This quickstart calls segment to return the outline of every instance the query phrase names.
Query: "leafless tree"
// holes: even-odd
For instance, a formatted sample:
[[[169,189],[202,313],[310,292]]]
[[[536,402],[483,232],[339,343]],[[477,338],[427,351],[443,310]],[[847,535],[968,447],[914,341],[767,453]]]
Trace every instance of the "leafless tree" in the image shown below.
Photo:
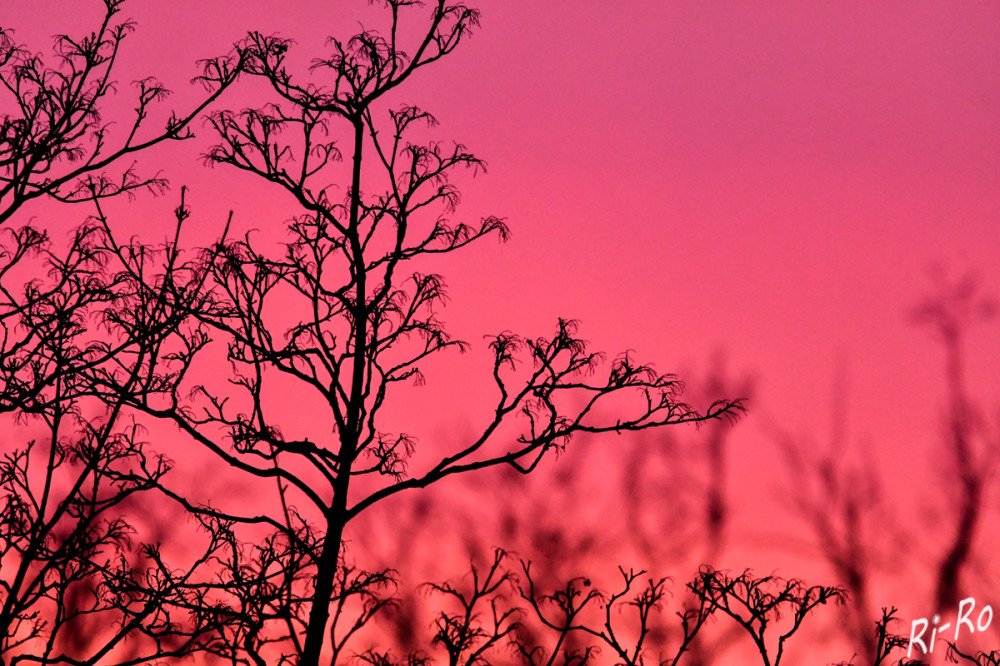
[[[8,242],[0,248],[0,414],[9,415],[0,478],[0,663],[77,664],[129,664],[205,651],[232,617],[206,601],[204,584],[214,573],[207,564],[232,546],[218,524],[204,525],[208,546],[186,568],[162,555],[159,543],[136,543],[135,521],[128,518],[138,499],[158,486],[171,466],[168,460],[152,453],[143,441],[141,429],[125,415],[123,400],[111,401],[89,381],[85,368],[105,363],[124,348],[95,338],[91,333],[114,298],[116,283],[105,272],[100,227],[85,226],[76,231],[66,252],[54,252],[45,234],[29,227],[8,232]],[[22,288],[11,287],[25,267],[43,273]],[[18,447],[13,441],[22,435],[28,442]]]
[[[800,628],[805,618],[818,606],[831,601],[844,603],[847,594],[842,588],[818,586],[807,587],[800,580],[784,580],[774,576],[753,577],[748,570],[734,577],[705,566],[689,587],[696,596],[707,599],[712,608],[729,617],[747,632],[765,666],[778,665],[784,655],[786,643]],[[780,629],[771,621],[784,617],[787,621]],[[766,634],[770,625],[781,633],[776,636]]]
[[[539,620],[543,630],[554,635],[554,642],[548,647],[538,644],[530,635],[522,635],[515,645],[516,652],[530,665],[564,663],[587,664],[604,648],[612,652],[617,663],[635,665],[651,663],[677,665],[713,612],[708,596],[699,597],[694,605],[676,613],[680,625],[678,635],[669,637],[675,641],[673,653],[668,652],[664,640],[648,640],[657,633],[670,634],[663,626],[663,607],[669,594],[669,579],[648,577],[644,571],[627,570],[619,567],[622,583],[617,592],[605,593],[593,586],[589,578],[572,578],[561,588],[547,594],[537,592],[529,563],[522,562],[523,580],[520,585],[521,596],[529,605],[531,615]],[[574,635],[582,636],[586,641],[579,647],[571,640]],[[658,656],[652,657],[653,650],[659,648]]]
[[[878,518],[881,489],[874,474],[862,465],[853,465],[847,458],[846,440],[839,432],[825,452],[818,446],[806,447],[797,439],[784,434],[780,442],[791,481],[791,491],[786,494],[795,509],[811,528],[822,555],[838,581],[851,593],[851,603],[844,606],[848,619],[843,626],[851,644],[855,645],[865,662],[874,659],[877,651],[877,635],[870,630],[876,619],[872,588],[873,580],[878,574],[876,563],[883,560],[875,535],[887,527]]]
[[[162,490],[196,516],[246,528],[265,526],[273,531],[242,560],[228,566],[226,585],[249,581],[268,590],[262,603],[241,592],[248,624],[234,650],[250,662],[317,664],[343,649],[337,636],[349,635],[358,615],[345,626],[334,609],[346,586],[345,529],[360,513],[407,490],[424,488],[449,477],[501,465],[530,473],[548,453],[562,447],[577,433],[612,434],[737,416],[741,402],[721,399],[700,412],[680,400],[681,382],[623,354],[605,366],[602,354],[589,351],[573,320],[559,319],[553,338],[526,338],[507,331],[490,337],[495,402],[477,437],[411,473],[407,466],[418,441],[409,433],[386,430],[382,410],[404,381],[422,381],[420,362],[442,351],[468,347],[447,334],[437,315],[446,290],[441,275],[420,272],[436,255],[452,253],[488,235],[508,236],[505,221],[491,216],[474,225],[450,222],[459,194],[449,177],[459,168],[482,169],[482,162],[460,145],[410,142],[418,126],[434,126],[433,116],[411,105],[380,113],[378,103],[418,71],[453,52],[478,23],[478,13],[465,5],[438,0],[426,8],[423,34],[404,51],[402,17],[419,11],[419,2],[387,0],[387,34],[366,30],[345,41],[331,40],[333,55],[315,60],[312,70],[322,80],[302,80],[285,66],[290,40],[253,32],[231,58],[269,83],[278,100],[260,108],[215,113],[210,120],[221,141],[206,156],[211,163],[237,167],[284,191],[302,211],[287,227],[288,239],[281,247],[260,247],[251,235],[224,239],[197,255],[183,255],[178,235],[187,211],[179,208],[177,237],[158,247],[114,240],[111,223],[100,213],[121,284],[108,325],[111,338],[127,338],[144,329],[143,344],[87,371],[108,400],[124,400],[130,408],[173,424],[226,468],[273,487],[275,501],[258,509],[224,508],[161,483]],[[309,425],[284,423],[268,399],[277,391],[290,391],[323,409]],[[340,154],[348,156],[343,200],[332,198]],[[232,372],[220,386],[209,381],[221,367],[211,359],[220,348]],[[359,583],[375,601],[378,572]],[[336,141],[340,127],[346,147]]]
[[[863,650],[862,657],[862,664],[870,663],[874,666],[887,666],[893,663],[897,666],[919,666],[922,662],[898,656],[904,651],[908,650],[909,644],[909,638],[893,633],[893,629],[902,622],[897,616],[899,610],[894,607],[882,607],[881,616],[875,623],[872,644],[865,641],[857,645]],[[841,662],[836,666],[855,666],[854,658],[860,655],[856,652],[851,661]],[[894,657],[899,657],[895,662],[891,661]]]
[[[506,331],[490,337],[490,381],[497,397],[475,435],[454,451],[420,450],[415,435],[387,427],[384,408],[406,381],[423,382],[420,365],[432,355],[469,346],[450,337],[438,317],[446,291],[442,276],[425,271],[436,259],[488,236],[508,237],[507,224],[495,216],[470,224],[451,221],[460,197],[451,177],[462,168],[480,172],[485,165],[463,146],[417,140],[437,124],[429,113],[408,104],[386,111],[390,95],[423,68],[452,53],[478,24],[478,12],[460,3],[384,0],[387,29],[332,41],[332,55],[313,61],[313,78],[302,78],[285,63],[291,40],[253,32],[227,57],[202,62],[207,95],[194,109],[147,134],[151,109],[168,92],[152,78],[139,82],[136,116],[118,137],[101,116],[102,100],[114,91],[114,64],[133,23],[118,20],[123,0],[107,0],[100,28],[84,38],[58,37],[53,67],[15,42],[11,30],[0,30],[0,80],[16,111],[0,117],[0,225],[36,197],[94,204],[96,216],[76,231],[65,251],[53,250],[46,233],[29,227],[11,230],[0,256],[0,412],[14,417],[26,444],[6,448],[0,467],[0,657],[3,663],[128,664],[189,659],[196,654],[234,664],[335,664],[353,656],[372,665],[432,663],[423,649],[399,656],[362,642],[373,621],[396,606],[394,570],[366,570],[349,557],[347,527],[378,503],[457,475],[503,466],[525,475],[579,434],[608,436],[677,424],[725,421],[742,413],[741,401],[715,398],[701,411],[681,401],[681,382],[623,354],[608,363],[580,338],[576,321],[558,319],[553,337],[529,338]],[[428,646],[457,666],[493,663],[500,651],[529,664],[587,664],[604,650],[621,664],[681,664],[711,616],[727,616],[746,633],[764,664],[779,664],[787,642],[819,604],[843,600],[842,589],[702,568],[675,614],[665,616],[670,581],[620,566],[620,587],[606,593],[581,576],[544,592],[526,561],[514,572],[501,550],[461,582],[433,583],[424,588],[439,607]],[[109,197],[165,186],[161,175],[142,176],[124,160],[164,141],[191,137],[189,126],[243,71],[268,83],[275,100],[259,108],[212,113],[208,123],[219,139],[205,159],[251,173],[299,207],[280,245],[234,235],[232,218],[216,244],[195,252],[185,251],[182,233],[190,214],[181,190],[174,235],[158,245],[117,235],[100,202]],[[198,495],[172,477],[170,460],[151,452],[138,421],[150,417],[171,425],[211,456],[220,475],[238,479],[265,501],[246,505]],[[129,516],[165,501],[189,515],[198,536],[183,562],[137,532]],[[724,431],[712,430],[707,455],[706,520],[709,554],[720,553],[726,524]],[[284,420],[272,398],[287,391],[321,410],[310,424]],[[886,629],[894,615],[885,611],[874,632],[873,664],[884,663],[902,643]],[[411,13],[427,22],[415,42],[403,45]],[[945,560],[962,566],[968,552],[960,547]],[[13,286],[41,266],[46,276]],[[927,310],[943,332],[949,317]],[[966,500],[979,503],[981,488],[973,484]],[[334,196],[342,175],[343,198]]]
[[[143,441],[142,430],[123,409],[125,403],[94,387],[85,370],[105,363],[121,350],[138,343],[134,336],[112,342],[98,333],[113,309],[119,281],[104,268],[107,257],[102,227],[88,223],[75,231],[67,248],[51,243],[47,232],[29,226],[10,230],[0,252],[0,411],[6,419],[0,471],[0,663],[124,664],[189,655],[207,648],[228,619],[204,599],[210,560],[233,545],[219,525],[202,519],[207,546],[189,567],[178,567],[155,542],[137,543],[136,522],[126,515],[171,467],[168,460],[152,453]],[[117,132],[102,114],[117,85],[115,76],[122,45],[136,25],[120,18],[123,0],[107,0],[97,29],[83,36],[59,35],[49,58],[18,43],[12,28],[0,28],[0,204],[0,224],[7,222],[30,200],[47,198],[66,203],[94,201],[142,190],[161,191],[167,183],[160,173],[142,177],[129,159],[162,142],[192,137],[189,126],[238,77],[239,61],[226,58],[202,62],[206,95],[189,113],[168,115],[162,128],[149,131],[151,112],[169,91],[152,77],[136,82],[135,116]]]
[[[189,125],[237,79],[240,62],[227,58],[204,61],[202,80],[210,93],[192,110],[181,115],[171,113],[162,129],[148,131],[148,119],[156,103],[164,99],[170,92],[153,77],[137,81],[135,116],[120,133],[101,115],[107,98],[115,93],[118,84],[114,75],[123,42],[136,27],[133,21],[119,19],[125,0],[104,0],[104,17],[96,31],[82,36],[58,35],[50,61],[16,41],[13,29],[0,28],[0,109],[6,110],[0,114],[0,225],[10,219],[22,205],[33,199],[49,197],[64,202],[85,202],[143,190],[162,191],[167,183],[161,174],[140,175],[134,162],[121,167],[122,162],[161,142],[192,137]]]
[[[489,567],[473,567],[464,585],[435,585],[431,588],[458,602],[438,616],[434,641],[446,650],[449,664],[521,664],[541,666],[612,663],[630,666],[653,664],[660,666],[701,663],[690,650],[707,626],[729,621],[739,628],[739,640],[729,646],[742,664],[755,657],[764,665],[779,664],[788,653],[789,644],[806,619],[826,603],[844,603],[847,595],[842,588],[817,586],[771,576],[756,577],[747,570],[736,576],[705,566],[675,599],[670,580],[619,567],[618,585],[607,593],[587,577],[572,578],[553,588],[539,586],[531,563],[521,560],[516,571],[510,569],[511,556],[497,549]],[[895,621],[895,609],[884,611],[882,621],[872,626],[878,636],[879,658],[872,664],[914,666],[917,662],[889,660],[906,648],[906,641],[888,630]],[[362,661],[379,666],[434,663],[433,656],[420,650],[396,658],[390,651],[367,651]]]

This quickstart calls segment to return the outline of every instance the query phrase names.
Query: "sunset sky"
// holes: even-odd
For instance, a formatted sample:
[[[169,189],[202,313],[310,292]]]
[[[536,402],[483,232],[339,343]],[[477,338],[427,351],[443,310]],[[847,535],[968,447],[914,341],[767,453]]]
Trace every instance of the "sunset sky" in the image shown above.
[[[550,333],[557,317],[578,318],[583,338],[611,354],[625,349],[687,379],[692,391],[722,357],[730,375],[755,379],[753,398],[733,437],[732,491],[740,496],[736,529],[745,548],[768,550],[768,520],[783,502],[763,479],[775,475],[778,431],[824,445],[838,421],[855,452],[871,456],[900,511],[948,496],[938,469],[945,411],[944,351],[929,329],[912,324],[910,310],[943,284],[941,276],[979,275],[984,295],[1000,296],[1000,2],[879,1],[875,2],[705,2],[701,0],[469,0],[482,11],[482,27],[450,57],[423,71],[389,101],[416,103],[437,115],[439,139],[459,141],[488,162],[488,173],[459,181],[464,196],[456,217],[475,220],[490,213],[508,218],[513,238],[503,247],[488,239],[434,267],[448,279],[451,302],[441,315],[452,333],[478,348],[454,370],[443,367],[414,398],[412,412],[425,414],[427,438],[476,419],[475,406],[490,386],[483,335],[508,329],[534,336]],[[128,113],[128,80],[153,75],[175,91],[166,106],[182,108],[198,97],[196,60],[224,54],[250,29],[294,38],[300,63],[325,52],[324,37],[353,33],[360,17],[379,15],[362,0],[264,2],[176,0],[126,3],[123,11],[139,24],[122,49],[122,110]],[[179,185],[188,185],[197,223],[192,236],[208,242],[232,209],[238,228],[276,226],[295,212],[291,202],[245,175],[200,164],[209,132],[196,126],[200,138],[140,158],[139,169],[163,172],[175,189],[160,199],[142,197],[121,213],[122,228],[154,236],[159,219],[166,234]],[[53,33],[91,30],[103,7],[99,1],[5,0],[0,21],[35,49],[48,49]],[[970,329],[966,346],[969,393],[992,422],[1000,404],[997,320]],[[60,208],[59,226],[78,222],[90,211]],[[221,106],[239,107],[256,103],[246,91]],[[443,384],[456,376],[465,383],[457,399]],[[35,205],[20,217],[43,220],[48,208]],[[785,562],[772,552],[754,563]]]

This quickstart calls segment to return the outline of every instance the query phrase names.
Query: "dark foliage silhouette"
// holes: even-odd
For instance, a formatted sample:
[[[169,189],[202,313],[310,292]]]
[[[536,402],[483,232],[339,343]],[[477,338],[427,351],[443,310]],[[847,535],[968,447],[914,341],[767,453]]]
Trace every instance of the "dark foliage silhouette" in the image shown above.
[[[949,643],[949,648],[946,654],[946,659],[950,662],[962,664],[962,663],[973,664],[977,666],[997,666],[1000,662],[1000,651],[984,652],[978,652],[974,654],[970,654],[962,651],[954,643]]]

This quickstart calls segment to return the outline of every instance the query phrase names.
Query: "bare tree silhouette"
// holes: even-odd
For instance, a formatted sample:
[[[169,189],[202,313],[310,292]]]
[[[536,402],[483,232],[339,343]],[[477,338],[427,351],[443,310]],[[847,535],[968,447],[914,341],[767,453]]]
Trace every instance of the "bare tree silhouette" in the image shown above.
[[[953,643],[949,643],[949,648],[945,658],[950,662],[957,663],[966,663],[973,664],[977,666],[997,666],[1000,662],[1000,651],[984,652],[978,652],[974,654],[970,654],[962,651]]]
[[[588,350],[573,320],[559,319],[554,337],[533,339],[506,332],[490,337],[495,404],[478,434],[458,450],[408,470],[417,440],[408,432],[390,432],[383,424],[383,408],[403,381],[423,381],[419,363],[439,352],[468,346],[448,336],[436,313],[446,293],[442,276],[418,271],[436,255],[452,253],[488,235],[508,236],[505,221],[491,216],[474,225],[449,222],[459,198],[450,176],[458,168],[482,169],[482,162],[460,145],[410,143],[415,128],[435,125],[431,114],[406,104],[382,116],[377,103],[421,69],[450,54],[478,23],[478,12],[459,3],[431,2],[422,36],[404,51],[401,18],[418,5],[408,0],[388,0],[387,36],[366,30],[346,41],[332,40],[333,55],[313,63],[323,82],[302,81],[285,67],[290,40],[252,32],[230,59],[269,83],[279,101],[259,108],[210,116],[220,141],[207,155],[209,162],[237,167],[286,192],[302,211],[288,226],[283,247],[260,249],[250,236],[223,239],[194,257],[183,256],[178,236],[188,210],[178,208],[178,235],[155,248],[135,240],[118,243],[103,212],[97,214],[115,260],[119,288],[108,323],[110,337],[131,340],[142,330],[142,345],[85,370],[106,398],[174,424],[229,469],[273,487],[274,502],[258,508],[224,508],[159,483],[162,490],[197,517],[246,528],[268,526],[274,533],[225,566],[223,589],[237,594],[246,625],[229,643],[228,659],[310,666],[343,653],[343,641],[383,603],[378,593],[389,572],[352,572],[344,553],[345,529],[363,511],[406,490],[423,488],[449,477],[500,465],[531,473],[547,453],[562,447],[577,433],[608,434],[735,417],[743,410],[740,401],[719,400],[700,412],[680,400],[681,382],[623,354],[605,366],[603,355]],[[270,396],[289,391],[318,408],[311,424],[284,423]],[[330,198],[340,153],[349,156],[344,200]],[[349,594],[373,600],[352,614],[338,614],[340,599]],[[211,359],[220,348],[231,371],[221,385],[211,383],[222,367]],[[441,643],[458,640],[446,622],[438,635]],[[344,130],[345,149],[332,138],[339,122]],[[237,592],[244,581],[254,590],[266,587],[266,594]]]
[[[628,666],[718,663],[717,655],[694,654],[691,650],[708,625],[729,623],[738,628],[736,640],[726,643],[740,663],[780,664],[789,654],[790,643],[807,619],[828,603],[845,604],[848,594],[840,587],[808,586],[800,580],[787,580],[771,575],[756,578],[749,570],[735,575],[706,566],[675,595],[671,581],[619,566],[619,584],[606,592],[587,577],[575,577],[551,587],[538,585],[532,563],[520,559],[512,570],[512,555],[496,549],[488,566],[473,566],[463,582],[429,585],[430,590],[451,600],[434,621],[434,635],[426,644],[444,653],[450,665],[521,664],[540,666],[616,663]],[[895,608],[883,610],[881,619],[870,627],[879,647],[872,666],[918,666],[904,656],[908,641],[889,630],[898,622]],[[381,666],[437,663],[432,652],[414,649],[397,657],[392,650],[371,648],[360,656],[363,663]],[[853,659],[839,666],[857,665]]]
[[[456,491],[464,498],[463,507],[446,514],[426,508],[412,519],[428,538],[445,533],[461,534],[459,545],[478,555],[488,552],[490,544],[503,543],[505,548],[531,554],[533,583],[537,589],[556,589],[585,570],[600,571],[599,561],[613,570],[615,562],[638,562],[669,572],[693,572],[702,563],[717,563],[724,552],[731,497],[726,467],[727,450],[733,446],[733,424],[717,420],[692,433],[676,430],[647,431],[622,438],[611,451],[601,438],[581,439],[559,464],[540,474],[524,476],[513,470],[498,474],[488,486],[468,477]],[[748,395],[751,391],[750,380],[731,377],[720,363],[691,386],[695,401],[707,403],[723,395]],[[699,632],[683,656],[687,663],[713,663],[739,637],[734,626],[725,632]],[[420,614],[415,611],[433,601],[404,593],[400,603],[408,611],[394,616],[399,624],[396,640],[406,645]],[[643,642],[647,651],[668,651],[674,639],[673,631],[653,628]],[[397,553],[395,567],[421,568],[420,552],[411,552],[408,559]],[[488,498],[497,494],[518,499],[492,509]],[[583,643],[581,632],[570,632],[566,637],[572,653],[575,642]],[[530,644],[530,632],[521,632],[520,647],[533,648]],[[595,498],[592,489],[598,483],[605,491]],[[581,498],[588,502],[581,512]]]
[[[137,533],[127,516],[138,497],[157,487],[171,466],[168,460],[151,452],[142,439],[142,430],[124,413],[124,400],[111,400],[90,382],[85,368],[106,363],[124,348],[95,338],[92,333],[114,297],[115,281],[105,281],[101,229],[91,225],[77,229],[65,254],[52,251],[46,235],[30,227],[8,232],[9,242],[0,248],[0,413],[15,417],[6,437],[29,437],[24,447],[6,449],[0,464],[0,663],[79,664],[130,664],[206,651],[231,615],[219,614],[205,599],[205,584],[215,569],[207,564],[234,545],[219,524],[203,525],[209,537],[206,549],[185,568],[163,556],[158,543],[132,543]],[[26,264],[47,274],[16,290],[9,283]]]
[[[443,652],[449,664],[500,663],[499,653],[528,664],[593,664],[606,655],[623,664],[703,663],[695,642],[709,618],[728,618],[765,664],[779,664],[804,619],[827,601],[843,602],[844,589],[702,567],[669,617],[670,581],[620,566],[618,587],[607,593],[582,576],[553,585],[525,560],[514,569],[501,549],[463,581],[426,584],[437,608],[425,650],[405,650],[401,658],[364,640],[374,619],[395,608],[396,571],[367,569],[353,561],[347,547],[351,522],[375,505],[450,477],[500,466],[525,475],[578,434],[609,435],[736,418],[744,405],[715,395],[701,411],[682,401],[680,380],[623,354],[608,362],[581,339],[576,321],[560,318],[551,337],[528,338],[506,331],[488,338],[493,360],[486,369],[496,400],[470,439],[450,453],[425,446],[386,418],[387,406],[403,398],[403,382],[422,382],[421,365],[440,352],[469,346],[449,336],[439,317],[446,281],[428,270],[438,259],[488,236],[508,237],[506,221],[492,216],[473,224],[452,221],[460,195],[452,180],[459,169],[482,170],[485,165],[462,145],[420,141],[437,123],[429,113],[407,104],[386,111],[389,97],[419,71],[453,52],[478,24],[479,13],[461,3],[385,0],[387,30],[331,41],[333,53],[312,63],[313,79],[290,70],[288,39],[253,32],[227,57],[203,62],[207,98],[187,115],[170,117],[162,131],[142,137],[152,105],[167,92],[152,79],[138,83],[137,117],[117,144],[100,115],[100,101],[112,91],[115,58],[133,23],[116,21],[122,0],[106,0],[102,26],[86,39],[59,38],[54,69],[0,31],[0,79],[18,104],[0,123],[0,224],[35,197],[94,204],[97,215],[74,234],[67,252],[52,251],[45,234],[31,228],[12,230],[0,264],[0,410],[40,433],[0,463],[0,588],[0,656],[10,663],[70,664],[176,662],[197,653],[231,664],[334,664],[353,657],[370,664],[431,664],[430,651]],[[182,189],[172,237],[157,245],[118,236],[101,203],[106,197],[164,187],[161,176],[142,177],[129,165],[110,177],[105,171],[159,142],[190,137],[189,124],[244,72],[268,84],[275,100],[258,108],[210,114],[209,124],[219,140],[205,160],[246,171],[299,207],[281,244],[234,233],[232,218],[216,244],[193,252],[185,249],[182,232],[190,215]],[[169,474],[170,462],[152,453],[136,420],[174,425],[182,442],[198,444],[220,476],[238,480],[257,501],[198,495]],[[127,512],[164,503],[186,512],[201,535],[196,551],[178,565],[154,541],[134,547]],[[713,429],[704,460],[704,537],[708,558],[722,552],[727,525],[726,432]],[[884,610],[864,655],[885,664],[903,643],[887,630],[895,613]],[[942,565],[942,589],[957,579],[969,553],[960,538]],[[285,416],[277,398],[289,395],[314,411],[306,424]],[[29,257],[47,269],[48,279],[13,287]],[[425,28],[404,46],[405,19],[420,16]],[[965,503],[979,506],[981,486],[970,483]],[[942,331],[947,317],[927,310]],[[974,519],[959,535],[974,535]]]
[[[875,563],[882,560],[875,534],[881,529],[877,512],[881,496],[876,477],[870,468],[851,465],[847,458],[846,440],[839,432],[826,452],[811,453],[794,438],[785,435],[779,440],[790,477],[792,490],[787,493],[795,509],[811,528],[824,560],[828,563],[836,579],[851,593],[851,603],[845,606],[848,617],[845,630],[865,661],[873,660],[877,651],[878,636],[871,631],[872,622],[876,621],[872,589],[873,580],[879,572],[875,570]]]
[[[0,663],[129,664],[205,651],[227,620],[204,599],[214,557],[235,545],[218,524],[203,524],[207,547],[184,567],[163,553],[156,542],[136,543],[136,522],[127,515],[170,469],[170,461],[151,452],[134,420],[124,411],[124,402],[97,389],[84,369],[101,365],[138,340],[122,337],[117,346],[98,334],[114,304],[118,282],[103,266],[109,258],[102,228],[88,223],[74,233],[67,248],[53,248],[47,233],[31,226],[10,230],[0,252],[0,413],[7,415],[0,480]],[[159,174],[141,177],[129,158],[165,141],[191,138],[189,126],[238,77],[239,61],[222,58],[201,63],[207,93],[190,113],[168,115],[162,129],[149,131],[151,111],[170,92],[152,77],[136,82],[135,117],[115,131],[103,112],[116,89],[115,73],[121,46],[136,25],[119,17],[124,0],[106,0],[98,29],[82,36],[58,35],[49,59],[18,43],[11,28],[0,28],[0,192],[0,225],[9,220],[30,200],[48,198],[67,203],[88,202],[143,190],[162,191],[167,181]]]
[[[119,135],[102,116],[105,99],[116,92],[115,68],[122,43],[135,28],[134,22],[118,18],[125,0],[102,0],[106,11],[98,29],[81,37],[60,34],[56,39],[51,66],[42,55],[18,43],[11,28],[0,28],[0,100],[0,108],[14,110],[0,114],[0,225],[7,221],[26,201],[47,196],[63,202],[84,202],[143,190],[162,191],[167,183],[160,173],[149,176],[140,175],[134,162],[123,167],[118,166],[129,157],[165,141],[191,138],[190,124],[238,78],[239,62],[227,58],[204,61],[202,79],[209,93],[194,109],[182,115],[170,114],[163,129],[147,131],[149,115],[156,103],[164,99],[170,92],[153,77],[137,81],[135,116]]]

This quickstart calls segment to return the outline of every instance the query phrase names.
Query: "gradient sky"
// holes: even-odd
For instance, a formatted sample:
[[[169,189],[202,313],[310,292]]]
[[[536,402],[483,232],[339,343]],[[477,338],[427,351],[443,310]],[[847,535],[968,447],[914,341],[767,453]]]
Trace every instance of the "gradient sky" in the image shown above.
[[[777,428],[820,441],[829,437],[836,381],[845,389],[846,431],[854,443],[878,454],[895,479],[924,475],[935,463],[944,406],[943,353],[928,331],[912,326],[906,314],[935,284],[928,269],[936,262],[954,276],[977,272],[987,294],[1000,295],[1000,2],[728,2],[629,0],[481,0],[482,29],[451,57],[420,74],[394,101],[414,101],[436,114],[441,138],[460,140],[490,164],[487,176],[463,181],[462,216],[500,215],[508,218],[514,237],[503,249],[488,241],[441,265],[453,298],[444,316],[454,334],[481,346],[482,335],[510,328],[536,336],[549,333],[557,316],[581,318],[583,336],[610,353],[629,347],[662,370],[684,370],[694,383],[721,353],[734,373],[755,376],[758,390],[734,442],[738,464],[767,467],[776,454],[769,434]],[[191,99],[195,59],[221,54],[248,29],[293,36],[303,57],[323,52],[323,37],[353,31],[365,2],[264,2],[178,0],[128,3],[125,9],[140,25],[126,46],[121,80],[154,74],[177,92],[170,103],[179,106]],[[191,143],[162,151],[162,162],[140,167],[161,168],[174,185],[190,185],[190,202],[208,230],[232,208],[239,224],[249,227],[287,218],[291,202],[270,198],[251,180],[222,169],[208,171],[194,161],[203,146]],[[18,27],[19,38],[43,49],[55,31],[77,31],[97,18],[101,2],[5,0],[0,22]],[[996,323],[971,330],[967,346],[970,392],[990,414],[999,404]],[[749,536],[775,499],[758,489],[759,502],[745,504],[743,528]],[[451,401],[433,412],[431,430],[442,430],[466,408]],[[413,406],[442,404],[431,374],[427,391]],[[177,203],[170,196],[146,205],[154,220]]]

